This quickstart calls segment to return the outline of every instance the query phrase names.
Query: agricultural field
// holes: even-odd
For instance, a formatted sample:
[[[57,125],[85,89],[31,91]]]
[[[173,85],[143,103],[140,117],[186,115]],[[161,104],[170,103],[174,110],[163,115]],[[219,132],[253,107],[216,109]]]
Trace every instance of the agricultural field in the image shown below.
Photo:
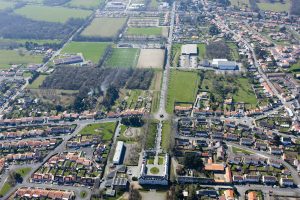
[[[138,61],[137,67],[140,68],[163,68],[165,56],[165,50],[161,49],[141,49],[140,54]]]
[[[199,78],[197,73],[195,72],[187,72],[175,70],[172,70],[170,76],[168,92],[167,105],[166,109],[168,113],[172,113],[173,111],[174,104],[176,101],[179,102],[194,102],[196,95],[199,83]]]
[[[127,31],[126,32],[127,35],[135,35],[152,36],[159,36],[163,34],[163,29],[160,27],[129,27]]]
[[[96,8],[100,6],[100,4],[104,2],[103,0],[71,0],[67,5],[71,7],[75,7],[87,9],[91,9]]]
[[[113,48],[111,54],[107,60],[106,61],[105,66],[110,67],[116,67],[125,68],[136,67],[139,55],[139,51],[141,50],[134,48]]]
[[[291,3],[290,5],[290,0],[285,0],[284,3],[279,2],[279,0],[276,0],[278,1],[273,3],[268,1],[269,0],[264,0],[263,2],[257,3],[257,4],[259,8],[259,9],[264,10],[272,11],[277,12],[288,12],[288,10],[290,9]]]
[[[29,52],[25,50],[20,49],[18,50],[0,50],[0,69],[6,69],[10,67],[10,65],[15,64],[37,64],[42,63],[43,57],[42,55],[33,55],[29,53]]]
[[[16,3],[9,1],[0,0],[0,11],[3,10],[12,8],[16,5],[14,4]]]
[[[45,79],[46,79],[47,75],[39,75],[32,83],[27,86],[27,89],[38,89],[42,84]]]
[[[91,23],[81,34],[81,36],[87,37],[91,37],[110,38],[117,36],[117,35],[124,25],[126,21],[126,18],[95,18]]]
[[[51,22],[55,22],[64,23],[70,19],[73,18],[77,18],[84,19],[93,13],[91,11],[78,9],[74,9],[62,7],[52,7],[48,6],[32,5],[27,5],[23,7],[16,10],[15,9],[15,13],[34,20]]]
[[[100,58],[102,58],[103,55],[106,49],[110,44],[111,43],[105,42],[72,42],[68,44],[67,44],[62,51],[62,53],[82,53],[85,59],[86,60],[90,60],[95,64],[99,62]]]
[[[90,124],[88,125],[83,128],[78,134],[83,135],[101,135],[103,140],[105,140],[107,141],[112,139],[113,137],[116,126],[116,123],[114,122],[106,122],[108,123]]]

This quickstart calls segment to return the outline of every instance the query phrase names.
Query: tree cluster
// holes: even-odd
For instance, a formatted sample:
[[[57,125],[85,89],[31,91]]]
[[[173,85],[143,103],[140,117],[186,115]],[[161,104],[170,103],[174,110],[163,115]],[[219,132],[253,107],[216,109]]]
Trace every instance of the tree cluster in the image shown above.
[[[209,59],[220,58],[226,58],[230,60],[231,58],[230,49],[226,43],[221,41],[217,42],[213,42],[208,45],[207,44],[206,51],[207,56]]]
[[[72,19],[68,20],[65,24],[41,21],[37,21],[26,18],[19,15],[15,15],[8,12],[0,12],[0,37],[6,38],[17,39],[64,39],[68,37],[72,32],[76,30],[84,23],[84,19]]]

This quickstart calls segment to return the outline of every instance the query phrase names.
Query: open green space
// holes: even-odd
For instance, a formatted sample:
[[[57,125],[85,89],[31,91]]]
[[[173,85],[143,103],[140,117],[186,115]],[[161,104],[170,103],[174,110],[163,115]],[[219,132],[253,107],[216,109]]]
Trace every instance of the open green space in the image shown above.
[[[242,8],[250,8],[250,5],[249,0],[230,0],[231,5],[236,6]]]
[[[132,67],[136,67],[137,61],[138,61],[139,53],[140,50],[135,48],[113,48],[111,54],[107,60],[106,62],[106,66],[111,67],[116,67],[125,68]]]
[[[292,65],[291,66],[289,69],[290,72],[295,73],[295,74],[300,73],[300,61],[298,61],[298,62]]]
[[[101,135],[103,140],[111,140],[113,137],[116,126],[116,123],[114,122],[106,122],[108,123],[90,124],[88,125],[83,128],[79,133],[81,135]]]
[[[159,169],[156,167],[152,167],[150,170],[151,173],[154,174],[158,174],[159,173]]]
[[[235,147],[232,147],[233,154],[234,153],[242,153],[248,155],[254,154],[253,153],[244,149],[239,148]]]
[[[236,102],[243,102],[249,104],[255,105],[257,104],[257,100],[255,95],[252,89],[251,84],[250,84],[248,79],[246,78],[238,78],[237,81],[238,87],[238,91],[234,94],[233,99]]]
[[[16,173],[20,174],[23,178],[33,169],[29,167],[24,167],[26,168],[21,168],[16,170]]]
[[[129,35],[140,35],[149,36],[153,35],[157,36],[158,35],[162,35],[162,28],[160,27],[129,27],[126,33]]]
[[[162,141],[161,145],[163,150],[167,152],[170,148],[170,140],[171,130],[171,126],[170,121],[164,121],[162,125],[163,125],[162,128]]]
[[[91,23],[89,26],[87,26],[81,34],[82,36],[89,37],[90,37],[111,38],[117,36],[119,32],[122,28],[124,25],[126,21],[126,18],[95,18]]]
[[[10,9],[14,7],[15,6],[15,2],[9,1],[0,0],[0,10]]]
[[[42,84],[45,79],[46,79],[47,75],[39,75],[39,77],[35,79],[32,83],[27,86],[27,89],[39,89],[39,88]]]
[[[242,102],[247,104],[251,104],[252,106],[256,106],[257,102],[257,100],[253,90],[249,81],[247,78],[232,76],[226,75],[228,76],[218,75],[217,75],[213,72],[206,71],[203,76],[204,78],[201,84],[201,89],[204,90],[208,91],[213,95],[216,102],[223,102],[225,98],[233,98],[234,102]]]
[[[198,74],[195,72],[188,72],[176,70],[172,70],[170,76],[168,94],[167,101],[167,105],[166,109],[168,113],[172,113],[173,111],[174,104],[176,101],[179,102],[194,102],[198,88],[199,80]]]
[[[0,191],[0,197],[6,195],[9,191],[11,189],[11,185],[9,183],[5,182]]]
[[[155,148],[156,139],[156,135],[157,131],[158,121],[154,120],[150,121],[149,120],[149,124],[147,132],[146,139],[145,149],[151,149]]]
[[[75,9],[68,8],[62,7],[55,7],[36,5],[27,5],[23,7],[16,10],[15,9],[15,13],[31,19],[40,21],[57,22],[64,23],[70,19],[73,18],[79,18],[83,19],[88,17],[88,16],[92,14],[92,12],[87,10]]]
[[[43,57],[42,55],[38,55],[30,54],[28,51],[21,49],[17,50],[0,50],[0,69],[7,69],[10,65],[15,64],[27,64],[34,63],[39,64],[37,63],[42,63]]]
[[[62,51],[62,53],[82,53],[85,59],[86,60],[90,60],[95,63],[98,63],[100,59],[103,55],[106,49],[110,43],[106,42],[71,42],[66,45]]]
[[[230,42],[226,43],[230,49],[230,52],[232,60],[237,61],[240,59],[237,45],[236,44],[236,43],[235,43]]]
[[[201,44],[197,44],[199,57],[201,59],[205,59],[206,57],[206,44],[202,43]]]
[[[85,8],[90,9],[99,7],[102,2],[105,2],[102,0],[71,0],[67,5],[72,7]]]
[[[272,2],[265,2],[257,3],[257,4],[259,8],[259,9],[264,10],[278,12],[288,12],[290,8],[290,0],[285,0],[285,2],[284,0],[282,4],[280,1],[279,1],[271,3]]]

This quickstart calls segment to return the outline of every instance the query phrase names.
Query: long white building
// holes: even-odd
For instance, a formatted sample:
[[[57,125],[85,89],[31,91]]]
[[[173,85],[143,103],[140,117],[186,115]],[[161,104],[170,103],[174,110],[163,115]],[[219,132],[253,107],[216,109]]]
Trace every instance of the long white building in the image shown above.
[[[113,159],[113,164],[117,165],[120,164],[121,159],[124,147],[124,142],[122,141],[118,141],[117,144],[115,151],[115,153]]]

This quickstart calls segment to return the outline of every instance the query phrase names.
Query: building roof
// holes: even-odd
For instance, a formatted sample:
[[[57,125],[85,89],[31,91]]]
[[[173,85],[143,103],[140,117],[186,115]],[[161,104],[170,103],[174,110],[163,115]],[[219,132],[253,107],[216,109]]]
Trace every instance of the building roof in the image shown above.
[[[195,44],[185,44],[187,45],[182,45],[181,50],[181,54],[187,54],[185,55],[193,54],[197,54],[197,45]]]
[[[118,141],[117,144],[115,152],[113,159],[114,164],[115,163],[119,163],[120,159],[121,158],[123,149],[124,143],[123,141]]]
[[[225,168],[223,164],[208,164],[206,165],[205,166],[205,170],[210,171],[224,171]]]
[[[252,192],[249,192],[247,196],[248,196],[248,200],[257,200],[257,193],[254,191],[250,191]]]

